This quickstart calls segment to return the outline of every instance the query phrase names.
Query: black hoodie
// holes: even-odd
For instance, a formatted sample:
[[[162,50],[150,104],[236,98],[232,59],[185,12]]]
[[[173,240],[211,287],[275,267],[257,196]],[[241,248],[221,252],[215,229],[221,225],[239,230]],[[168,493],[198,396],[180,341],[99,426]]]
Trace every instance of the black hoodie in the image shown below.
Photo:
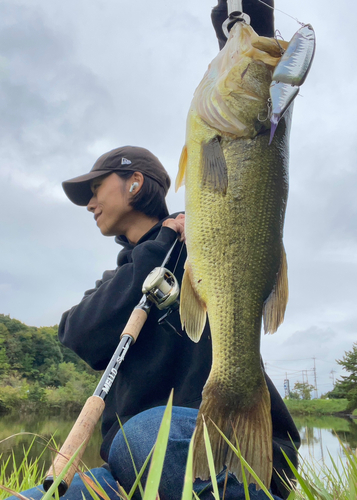
[[[168,318],[177,331],[158,324],[158,319],[165,313],[153,307],[136,343],[131,346],[106,399],[102,425],[103,443],[101,449],[101,457],[107,462],[111,442],[119,428],[117,415],[123,423],[132,416],[149,408],[166,404],[170,391],[174,389],[174,405],[195,408],[199,407],[201,400],[201,392],[210,370],[212,358],[209,325],[207,324],[199,343],[193,343],[181,329],[179,315],[177,311]],[[132,311],[142,296],[142,284],[149,273],[156,267],[160,266],[177,236],[176,232],[167,227],[162,227],[162,220],[142,237],[135,246],[122,237],[115,238],[124,248],[119,252],[116,270],[105,272],[94,288],[86,292],[81,302],[63,314],[59,327],[59,338],[62,343],[74,351],[94,369],[101,370],[106,368],[119,342],[120,335]],[[271,396],[274,443],[274,466],[281,471],[284,463],[279,449],[282,445],[296,464],[295,454],[291,448],[289,434],[298,446],[299,436],[294,424],[281,398],[271,381],[266,377]],[[181,284],[186,254],[186,247],[178,241],[166,267],[173,272]]]

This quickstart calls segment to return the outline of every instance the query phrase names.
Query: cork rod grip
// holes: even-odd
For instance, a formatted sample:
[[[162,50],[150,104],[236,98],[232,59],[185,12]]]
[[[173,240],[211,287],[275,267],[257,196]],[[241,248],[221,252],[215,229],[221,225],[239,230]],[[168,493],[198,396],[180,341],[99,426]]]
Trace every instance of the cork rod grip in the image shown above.
[[[87,400],[71,431],[56,457],[52,466],[48,472],[44,484],[44,488],[47,492],[54,480],[54,471],[57,478],[59,476],[70,459],[83,442],[84,443],[70,468],[64,477],[58,489],[60,497],[65,493],[72,481],[73,477],[77,470],[77,467],[82,457],[88,442],[93,433],[94,429],[102,414],[105,406],[103,399],[97,396],[90,396]]]
[[[139,308],[133,309],[133,311],[127,323],[122,332],[121,337],[124,335],[129,335],[133,338],[133,343],[135,342],[142,328],[146,321],[148,314],[143,310]]]

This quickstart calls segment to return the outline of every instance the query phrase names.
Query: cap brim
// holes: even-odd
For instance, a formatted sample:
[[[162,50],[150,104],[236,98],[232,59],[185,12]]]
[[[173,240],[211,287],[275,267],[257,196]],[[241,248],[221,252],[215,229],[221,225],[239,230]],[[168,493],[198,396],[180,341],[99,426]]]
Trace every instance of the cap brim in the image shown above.
[[[64,191],[70,201],[79,206],[87,206],[89,202],[93,195],[92,191],[90,187],[91,181],[96,178],[108,174],[113,173],[113,170],[96,170],[83,175],[63,182],[62,185]]]

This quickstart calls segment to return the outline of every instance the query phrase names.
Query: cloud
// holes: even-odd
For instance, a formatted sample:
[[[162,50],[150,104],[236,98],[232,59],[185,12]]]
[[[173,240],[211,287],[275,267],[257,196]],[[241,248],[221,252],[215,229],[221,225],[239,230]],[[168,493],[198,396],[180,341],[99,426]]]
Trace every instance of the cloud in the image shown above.
[[[89,157],[88,148],[94,140],[104,136],[109,126],[106,119],[111,103],[110,95],[94,73],[75,59],[73,48],[74,41],[68,33],[64,34],[47,25],[45,17],[39,9],[4,2],[0,7],[0,43],[2,47],[2,64],[0,94],[0,133],[1,175],[21,184],[23,176],[33,176],[32,184],[41,183],[41,179],[50,178],[57,183],[72,172],[74,162]]]
[[[351,337],[344,335],[328,326],[324,328],[313,326],[303,331],[296,331],[286,339],[280,339],[279,346],[268,339],[263,339],[263,359],[266,363],[266,369],[268,374],[272,379],[280,393],[284,396],[284,379],[289,378],[291,390],[297,381],[308,381],[311,385],[315,385],[315,366],[316,372],[316,379],[319,396],[333,389],[333,381],[345,374],[341,367],[336,363],[336,359],[341,359],[345,352],[352,348],[352,341]]]
[[[118,2],[113,0],[90,2],[72,2],[70,10],[57,0],[8,0],[0,3],[0,179],[2,199],[0,243],[2,252],[0,298],[2,311],[30,324],[44,325],[58,322],[62,312],[78,302],[104,270],[114,268],[119,248],[113,241],[102,237],[87,210],[70,204],[61,189],[61,181],[88,171],[98,156],[109,149],[125,144],[141,145],[153,151],[166,166],[173,180],[184,141],[186,116],[193,93],[218,48],[210,20],[210,7],[203,1],[183,0],[179,3],[156,0],[152,2]],[[315,354],[319,384],[331,387],[330,371],[337,368],[334,360],[351,348],[356,329],[355,288],[357,277],[356,248],[356,198],[355,95],[354,34],[355,7],[343,0],[338,9],[331,2],[286,0],[282,3],[276,0],[276,6],[294,17],[313,24],[317,38],[317,52],[311,71],[295,104],[291,138],[290,187],[284,238],[289,268],[290,298],[284,324],[275,335],[263,339],[263,355],[268,364],[276,366],[276,383],[281,387],[286,368],[295,370],[310,369]],[[287,40],[300,26],[292,19],[276,11],[276,26]],[[168,195],[170,210],[177,211],[184,207],[184,189],[174,195],[173,188]]]

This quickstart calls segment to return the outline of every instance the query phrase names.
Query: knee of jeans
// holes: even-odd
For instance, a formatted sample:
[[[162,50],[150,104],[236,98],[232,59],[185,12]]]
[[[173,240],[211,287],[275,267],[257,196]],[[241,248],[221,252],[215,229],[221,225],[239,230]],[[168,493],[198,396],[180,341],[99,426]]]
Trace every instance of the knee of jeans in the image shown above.
[[[123,430],[119,430],[113,440],[110,450],[108,463],[114,477],[125,487],[123,483],[130,483],[130,488],[136,478],[133,460],[138,473],[155,443],[161,420],[164,409],[163,407],[157,407],[137,415],[133,417],[123,425]]]
[[[125,439],[121,429],[116,435],[111,446],[108,463],[113,475],[123,486],[131,487],[136,478],[131,456],[133,457],[137,471],[139,472],[155,443],[161,423],[165,407],[156,407],[138,414],[123,425]],[[194,429],[198,410],[187,408],[173,407],[170,434],[166,455],[163,476],[170,485],[178,477],[183,478],[184,470],[189,442]],[[143,481],[145,484],[147,469],[143,476]]]

